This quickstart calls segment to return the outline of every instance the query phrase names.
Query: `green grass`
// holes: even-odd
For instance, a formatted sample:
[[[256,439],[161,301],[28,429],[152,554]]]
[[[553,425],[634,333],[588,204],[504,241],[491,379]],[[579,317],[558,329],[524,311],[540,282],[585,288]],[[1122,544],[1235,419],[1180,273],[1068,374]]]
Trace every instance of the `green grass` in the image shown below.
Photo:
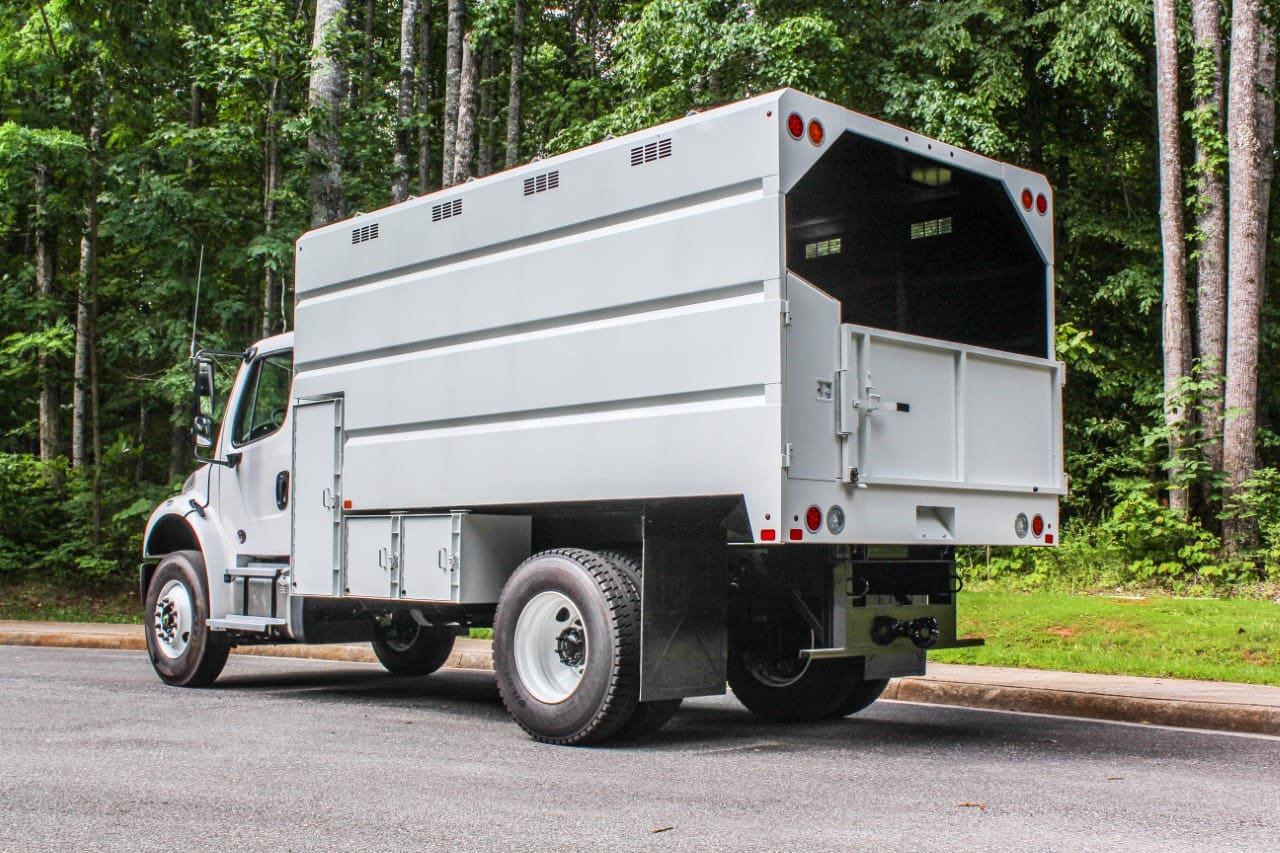
[[[1132,597],[991,591],[966,591],[959,596],[959,635],[985,637],[987,646],[930,653],[931,661],[1113,674],[1215,680],[1280,686],[1280,603],[1268,600],[1228,599],[1193,599],[1159,595]]]
[[[41,581],[0,582],[0,619],[19,620],[37,620],[69,622],[142,623],[142,608],[135,583],[103,586],[70,587]]]

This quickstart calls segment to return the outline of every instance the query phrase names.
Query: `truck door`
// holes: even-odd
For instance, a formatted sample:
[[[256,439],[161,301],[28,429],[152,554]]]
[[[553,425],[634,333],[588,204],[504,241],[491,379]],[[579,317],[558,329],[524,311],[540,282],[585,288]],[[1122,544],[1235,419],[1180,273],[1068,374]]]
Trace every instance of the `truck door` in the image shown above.
[[[226,459],[239,458],[234,467],[218,467],[221,512],[239,556],[285,561],[290,550],[289,486],[291,450],[290,432],[286,427],[292,378],[292,350],[258,353],[246,367],[245,377],[224,437]]]

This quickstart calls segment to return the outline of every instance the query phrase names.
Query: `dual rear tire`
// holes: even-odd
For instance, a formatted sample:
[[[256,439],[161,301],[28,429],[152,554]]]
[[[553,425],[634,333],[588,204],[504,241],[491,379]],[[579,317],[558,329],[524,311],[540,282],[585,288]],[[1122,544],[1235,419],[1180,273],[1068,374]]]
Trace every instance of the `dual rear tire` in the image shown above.
[[[680,701],[639,702],[640,597],[635,566],[620,555],[562,548],[533,555],[515,571],[503,591],[494,620],[494,663],[502,700],[514,719],[531,737],[546,743],[574,745],[642,736],[660,728],[678,708]]]

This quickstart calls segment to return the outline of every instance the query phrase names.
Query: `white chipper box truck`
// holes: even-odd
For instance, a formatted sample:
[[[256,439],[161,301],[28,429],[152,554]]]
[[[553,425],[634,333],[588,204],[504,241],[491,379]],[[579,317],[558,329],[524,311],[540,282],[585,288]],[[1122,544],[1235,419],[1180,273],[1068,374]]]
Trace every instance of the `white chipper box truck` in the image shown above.
[[[509,712],[532,737],[560,744],[640,735],[665,723],[683,697],[732,691],[755,714],[780,721],[847,715],[873,702],[890,677],[923,673],[927,649],[956,647],[957,545],[1053,545],[1064,491],[1060,363],[1053,358],[1053,200],[1045,178],[784,89],[467,183],[306,233],[296,244],[295,330],[238,352],[235,383],[219,390],[215,354],[196,357],[196,444],[205,464],[149,519],[141,575],[151,662],[164,681],[185,686],[211,683],[234,645],[368,641],[391,673],[427,674],[447,660],[456,634],[492,625],[497,682]]]

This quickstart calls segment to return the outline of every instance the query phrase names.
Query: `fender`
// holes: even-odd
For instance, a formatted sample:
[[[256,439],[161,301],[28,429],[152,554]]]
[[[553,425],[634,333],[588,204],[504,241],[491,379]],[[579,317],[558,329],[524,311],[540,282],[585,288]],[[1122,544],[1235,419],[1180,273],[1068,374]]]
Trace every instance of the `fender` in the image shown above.
[[[216,509],[209,500],[210,466],[205,464],[188,478],[179,494],[164,501],[151,513],[144,533],[143,562],[140,568],[140,592],[144,601],[151,576],[160,558],[174,550],[195,549],[203,553],[206,570],[206,587],[209,591],[211,615],[229,612],[229,590],[220,577],[222,569],[234,563],[233,552],[228,547],[229,539]]]

